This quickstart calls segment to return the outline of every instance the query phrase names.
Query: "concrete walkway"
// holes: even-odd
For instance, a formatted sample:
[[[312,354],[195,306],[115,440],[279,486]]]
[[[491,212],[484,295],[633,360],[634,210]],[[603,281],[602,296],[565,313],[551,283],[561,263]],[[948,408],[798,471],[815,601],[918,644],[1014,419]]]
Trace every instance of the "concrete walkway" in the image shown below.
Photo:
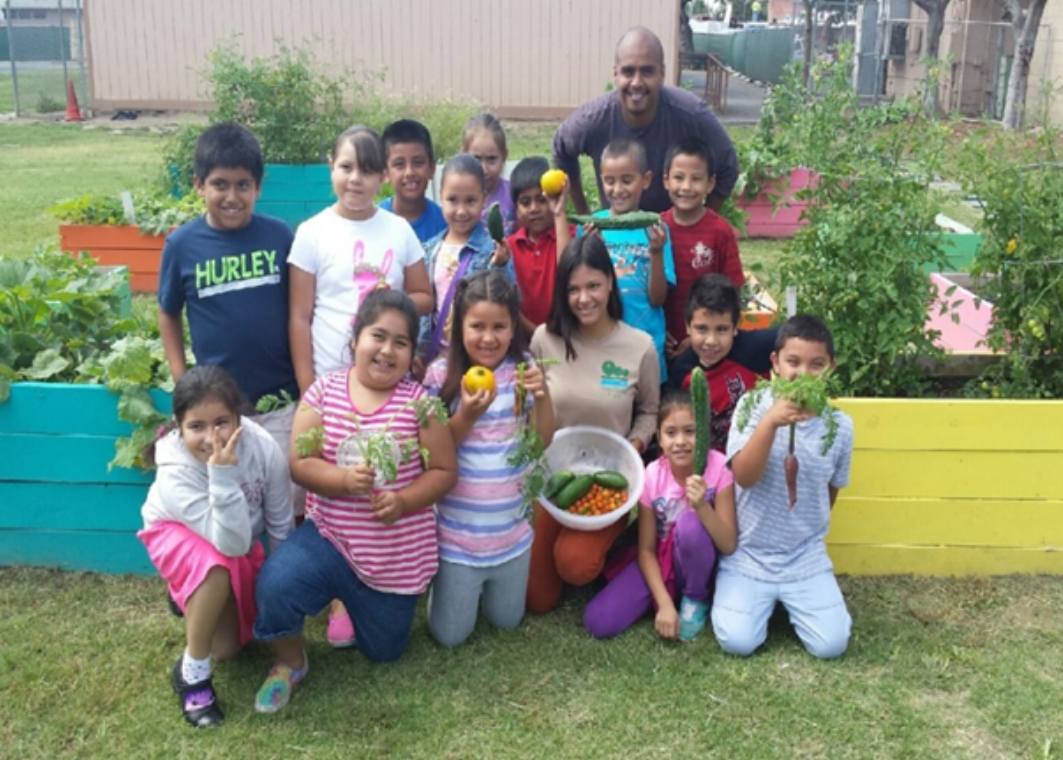
[[[716,114],[723,124],[754,124],[759,118],[761,109],[768,92],[766,87],[756,85],[733,73],[729,79],[726,95],[726,105],[723,113]],[[681,82],[699,96],[703,94],[705,83],[705,72],[684,70],[681,76]]]

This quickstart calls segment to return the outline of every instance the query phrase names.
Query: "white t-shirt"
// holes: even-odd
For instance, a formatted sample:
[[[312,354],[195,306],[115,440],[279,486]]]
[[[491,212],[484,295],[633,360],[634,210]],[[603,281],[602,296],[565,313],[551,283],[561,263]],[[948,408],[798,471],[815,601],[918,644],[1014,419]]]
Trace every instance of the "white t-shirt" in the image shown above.
[[[351,358],[348,347],[355,316],[363,298],[375,289],[385,285],[393,289],[404,290],[406,269],[424,258],[423,249],[407,220],[392,214],[378,211],[367,221],[344,220],[331,206],[298,226],[288,260],[289,264],[315,276],[315,298],[311,327],[314,373],[317,378],[349,366]]]

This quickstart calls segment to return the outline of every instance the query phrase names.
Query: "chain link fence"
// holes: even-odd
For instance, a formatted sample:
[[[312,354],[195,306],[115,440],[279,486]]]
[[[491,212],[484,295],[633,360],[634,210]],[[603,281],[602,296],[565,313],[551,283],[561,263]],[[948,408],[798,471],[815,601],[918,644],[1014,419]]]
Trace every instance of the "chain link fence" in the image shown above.
[[[87,106],[87,64],[85,52],[83,20],[83,0],[0,0],[0,114],[24,115],[62,113],[66,112],[68,82],[72,83],[81,107]]]

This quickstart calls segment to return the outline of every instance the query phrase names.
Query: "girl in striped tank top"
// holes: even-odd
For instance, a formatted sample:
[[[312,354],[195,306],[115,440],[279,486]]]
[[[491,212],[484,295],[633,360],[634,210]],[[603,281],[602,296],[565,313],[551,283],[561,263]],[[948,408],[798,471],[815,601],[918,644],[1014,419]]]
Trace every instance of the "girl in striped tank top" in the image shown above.
[[[473,276],[457,285],[448,356],[429,365],[424,382],[429,393],[440,396],[452,414],[449,426],[458,452],[458,484],[438,502],[439,569],[430,591],[428,611],[430,633],[444,646],[456,646],[464,642],[474,628],[481,602],[486,619],[499,628],[516,628],[524,615],[532,532],[524,512],[521,488],[526,466],[511,464],[521,427],[534,421],[535,429],[548,446],[554,431],[554,415],[543,373],[532,361],[521,323],[519,295],[515,286],[499,271],[486,271]],[[523,405],[516,401],[520,363],[527,400]]]
[[[271,642],[277,661],[256,696],[256,710],[271,713],[283,708],[308,669],[302,633],[305,616],[319,614],[334,598],[342,601],[354,624],[356,645],[371,661],[397,660],[408,643],[416,602],[437,570],[438,556],[434,504],[455,485],[457,472],[453,440],[445,424],[433,416],[425,421],[421,402],[427,398],[423,387],[407,379],[419,325],[415,305],[400,291],[378,290],[364,298],[356,316],[352,347],[353,367],[319,377],[303,395],[293,425],[291,463],[293,479],[308,490],[306,520],[264,565],[257,586],[258,615],[254,631],[257,638]],[[374,468],[358,453],[370,447],[391,447],[387,473]],[[375,434],[387,431],[387,440]]]

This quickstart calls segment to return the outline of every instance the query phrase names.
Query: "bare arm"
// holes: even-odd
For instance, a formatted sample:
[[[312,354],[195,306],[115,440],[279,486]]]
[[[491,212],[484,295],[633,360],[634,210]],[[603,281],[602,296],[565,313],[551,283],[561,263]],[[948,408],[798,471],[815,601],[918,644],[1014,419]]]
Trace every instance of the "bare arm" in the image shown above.
[[[406,487],[396,491],[389,490],[375,491],[369,499],[376,518],[388,526],[405,514],[423,509],[432,505],[453,488],[457,481],[458,474],[455,448],[451,433],[444,424],[433,418],[428,426],[420,429],[419,443],[429,453],[425,471]]]
[[[294,266],[290,266],[289,305],[289,337],[292,360],[300,393],[305,393],[314,380],[312,339],[311,334],[311,326],[316,290],[316,276]]]
[[[793,422],[799,422],[809,419],[811,415],[792,402],[785,399],[778,399],[760,420],[746,444],[731,458],[731,467],[736,482],[745,488],[755,485],[763,475],[778,429],[786,426]]]
[[[678,615],[674,602],[665,585],[657,554],[657,533],[656,516],[653,510],[640,505],[638,521],[638,563],[644,579],[656,603],[658,610],[655,621],[656,632],[664,638],[673,639],[678,638]]]
[[[158,325],[166,359],[174,381],[178,381],[187,369],[185,353],[183,324],[181,314],[173,315],[166,313],[160,308],[158,312]]]
[[[833,486],[828,486],[829,499],[831,509],[835,505],[840,489]]]
[[[297,452],[299,436],[323,427],[323,419],[319,412],[307,404],[301,403],[298,408],[293,421],[289,459],[292,480],[299,485],[322,496],[349,496],[359,494],[368,495],[372,488],[375,476],[373,468],[363,465],[357,465],[351,468],[343,468],[323,460],[319,454],[303,457]]]
[[[426,265],[423,258],[404,269],[404,290],[414,303],[417,310],[418,315],[430,314],[436,305]]]
[[[706,484],[701,476],[692,476],[686,480],[687,497],[717,549],[723,554],[732,554],[736,547],[737,527],[733,485],[717,491],[713,504],[706,500]]]
[[[657,307],[662,306],[667,298],[668,286],[664,263],[664,246],[667,239],[667,230],[663,224],[657,224],[647,230],[650,243],[650,257],[651,263],[648,287],[648,299],[651,305]]]

